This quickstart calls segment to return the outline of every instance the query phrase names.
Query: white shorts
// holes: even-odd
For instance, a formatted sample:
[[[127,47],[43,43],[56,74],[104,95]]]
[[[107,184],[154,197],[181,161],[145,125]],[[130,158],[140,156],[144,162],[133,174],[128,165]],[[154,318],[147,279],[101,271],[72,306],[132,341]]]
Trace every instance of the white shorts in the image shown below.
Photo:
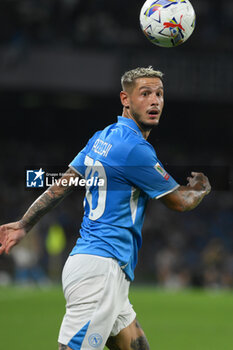
[[[62,279],[64,293],[66,301],[66,312],[61,327],[58,340],[61,344],[68,345],[72,350],[103,349],[109,336],[114,336],[132,323],[136,315],[129,301],[128,296],[130,282],[126,278],[124,273],[116,260],[92,255],[78,254],[68,258],[63,270]]]

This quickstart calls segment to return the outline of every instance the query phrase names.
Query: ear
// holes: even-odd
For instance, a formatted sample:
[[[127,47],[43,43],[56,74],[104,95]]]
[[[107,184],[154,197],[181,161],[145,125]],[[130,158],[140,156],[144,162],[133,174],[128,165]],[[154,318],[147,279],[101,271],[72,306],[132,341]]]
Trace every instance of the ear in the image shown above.
[[[125,91],[121,91],[120,94],[120,99],[122,104],[125,108],[129,108],[129,96],[127,92]]]

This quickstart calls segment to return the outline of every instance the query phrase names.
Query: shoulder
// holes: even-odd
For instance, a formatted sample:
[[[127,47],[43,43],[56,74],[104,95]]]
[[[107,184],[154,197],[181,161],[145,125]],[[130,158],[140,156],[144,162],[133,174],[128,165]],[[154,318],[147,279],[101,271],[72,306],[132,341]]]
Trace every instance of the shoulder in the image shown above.
[[[125,161],[128,154],[134,146],[135,144],[139,143],[141,138],[137,134],[125,127],[116,123],[108,126],[100,132],[96,134],[92,141],[92,146],[95,151],[98,149],[107,147],[107,149],[110,149],[109,156],[104,158],[105,162],[116,164],[114,163],[118,163],[124,164]]]
[[[148,165],[152,162],[154,163],[157,158],[156,152],[151,144],[145,140],[142,139],[133,146],[128,154],[127,161],[129,163],[133,163],[136,165]]]
[[[139,158],[147,152],[152,152],[152,151],[149,146],[146,145],[141,137],[129,133],[129,134],[122,135],[122,137],[118,137],[117,132],[114,139],[113,144],[111,155],[112,153],[112,159],[117,158],[115,159],[121,160],[122,165],[123,164],[127,164],[130,160],[130,163],[137,160],[135,158]]]
[[[93,136],[89,139],[85,147],[86,149],[87,152],[89,148],[90,149],[91,149],[94,143],[95,143],[102,131],[100,130],[98,131],[96,131]]]

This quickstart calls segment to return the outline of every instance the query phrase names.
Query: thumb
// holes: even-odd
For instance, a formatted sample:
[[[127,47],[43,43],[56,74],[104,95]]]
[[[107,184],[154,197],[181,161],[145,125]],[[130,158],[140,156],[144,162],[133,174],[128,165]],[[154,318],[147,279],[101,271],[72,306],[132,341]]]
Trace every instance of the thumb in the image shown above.
[[[5,225],[1,225],[3,226],[0,226],[0,254],[2,254],[4,252],[6,244],[7,234],[7,229]]]

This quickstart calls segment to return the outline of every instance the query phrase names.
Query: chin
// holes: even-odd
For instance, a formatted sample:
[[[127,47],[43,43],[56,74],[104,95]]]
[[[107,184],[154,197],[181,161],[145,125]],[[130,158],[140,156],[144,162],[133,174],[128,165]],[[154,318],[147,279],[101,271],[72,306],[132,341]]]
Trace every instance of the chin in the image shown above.
[[[147,122],[141,123],[141,127],[146,131],[148,131],[159,125],[159,120],[154,120],[150,122]]]

